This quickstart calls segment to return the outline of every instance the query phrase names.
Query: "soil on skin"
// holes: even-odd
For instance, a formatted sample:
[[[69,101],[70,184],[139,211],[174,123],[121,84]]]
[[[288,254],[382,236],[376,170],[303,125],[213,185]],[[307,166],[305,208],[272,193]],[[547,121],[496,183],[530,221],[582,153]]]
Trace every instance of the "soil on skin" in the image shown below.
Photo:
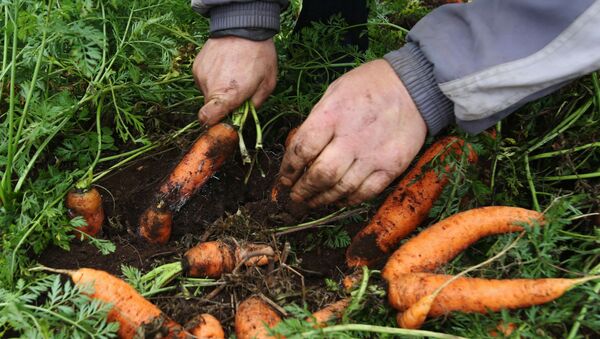
[[[321,217],[332,211],[326,209],[314,210],[292,203],[287,196],[278,204],[270,203],[270,191],[277,174],[283,150],[281,145],[274,147],[260,156],[260,170],[255,166],[247,185],[243,181],[249,167],[240,165],[239,155],[228,161],[214,177],[175,214],[171,239],[166,245],[150,245],[141,240],[136,233],[140,214],[149,206],[154,192],[185,152],[189,143],[180,148],[167,150],[151,155],[113,173],[97,184],[103,198],[106,217],[101,238],[111,240],[116,246],[116,251],[108,255],[101,255],[96,248],[86,242],[74,240],[69,252],[54,247],[49,249],[38,258],[39,262],[50,267],[63,268],[89,267],[104,270],[121,277],[121,265],[127,265],[139,268],[144,274],[159,265],[179,261],[184,252],[202,240],[212,240],[230,237],[243,241],[266,242],[275,247],[279,253],[287,252],[286,268],[276,263],[272,267],[244,269],[237,275],[226,277],[227,285],[219,295],[211,300],[202,299],[214,288],[208,287],[197,297],[184,296],[180,291],[150,299],[168,315],[183,324],[199,313],[210,312],[224,323],[225,329],[232,330],[235,304],[255,293],[261,293],[280,305],[306,302],[314,310],[337,299],[337,294],[326,291],[324,279],[328,278],[340,281],[346,270],[344,249],[331,249],[318,246],[309,252],[303,252],[302,247],[306,236],[315,230],[308,230],[276,238],[270,228],[285,225],[293,225],[306,220]],[[359,230],[361,225],[354,225],[348,230],[352,236]],[[291,247],[285,250],[286,242]]]

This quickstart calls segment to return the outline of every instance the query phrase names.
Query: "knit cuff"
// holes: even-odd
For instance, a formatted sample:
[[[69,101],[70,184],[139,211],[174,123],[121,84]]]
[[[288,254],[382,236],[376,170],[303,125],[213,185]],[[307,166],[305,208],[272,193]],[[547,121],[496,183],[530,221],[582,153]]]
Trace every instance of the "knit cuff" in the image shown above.
[[[384,59],[389,62],[407,89],[417,107],[427,126],[430,135],[435,135],[454,121],[453,104],[443,93],[438,86],[433,70],[433,64],[427,59],[418,46],[414,43],[408,43],[400,49],[389,53],[384,56]]]
[[[226,35],[234,35],[253,40],[267,40],[280,31],[280,14],[281,6],[275,2],[271,2],[253,1],[255,2],[233,3],[215,7],[210,10],[210,29],[211,37],[218,37]]]

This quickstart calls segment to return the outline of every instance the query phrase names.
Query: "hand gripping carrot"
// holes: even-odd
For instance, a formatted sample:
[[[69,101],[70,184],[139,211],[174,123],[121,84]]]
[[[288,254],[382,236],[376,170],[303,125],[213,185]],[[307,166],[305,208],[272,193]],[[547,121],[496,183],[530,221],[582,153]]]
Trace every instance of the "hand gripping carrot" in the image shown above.
[[[517,223],[543,222],[543,215],[538,212],[516,207],[491,206],[478,208],[456,214],[431,226],[409,240],[393,253],[382,271],[382,276],[390,283],[396,280],[400,274],[415,272],[431,272],[443,265],[476,241],[486,236],[511,232],[521,231],[524,229]]]
[[[511,309],[522,308],[546,303],[556,299],[575,286],[594,279],[599,279],[600,275],[576,279],[519,279],[501,280],[459,277],[441,290],[435,299],[431,301],[429,310],[424,315],[439,316],[455,311],[471,313],[486,313],[490,311],[499,311],[503,309]],[[390,285],[388,291],[388,300],[391,306],[400,311],[405,311],[420,301],[422,305],[427,307],[426,300],[420,300],[431,295],[443,284],[454,276],[426,273],[409,273],[397,277]],[[419,308],[415,308],[411,316],[417,318],[423,316],[419,312]],[[423,306],[422,310],[427,310]]]
[[[437,171],[431,164],[435,161],[443,162],[450,155],[460,158],[465,146],[464,140],[454,137],[445,137],[436,142],[422,155],[414,166],[398,184],[396,188],[385,200],[367,226],[360,231],[353,239],[346,253],[346,259],[349,267],[370,266],[382,259],[389,253],[394,250],[401,240],[423,222],[435,202],[448,182],[448,177],[444,174]],[[473,163],[477,161],[477,154],[469,147],[468,162]],[[445,173],[452,171],[454,167],[449,164],[444,167]]]
[[[178,324],[164,314],[158,308],[143,297],[132,287],[124,281],[106,272],[89,268],[82,268],[77,270],[62,270],[46,269],[54,272],[69,275],[76,285],[80,286],[93,287],[93,292],[90,297],[113,305],[108,314],[108,322],[119,322],[118,337],[123,338],[145,337],[176,338],[191,338],[184,330],[182,326]]]
[[[190,334],[197,338],[206,339],[225,339],[225,334],[221,325],[219,321],[213,316],[209,314],[200,314],[194,318],[186,324],[186,328]]]
[[[75,188],[69,191],[66,198],[66,205],[70,219],[79,216],[84,218],[88,226],[84,226],[77,228],[81,231],[91,236],[95,236],[101,232],[105,216],[102,204],[102,199],[100,194],[96,188],[82,189]]]
[[[278,324],[281,320],[280,316],[265,302],[259,297],[252,297],[239,304],[235,317],[235,330],[237,339],[251,339],[255,338],[264,339],[270,339],[275,338],[282,339],[285,337],[279,336],[276,337],[269,335],[268,329]]]
[[[247,243],[245,244],[238,244],[233,242],[215,241],[201,243],[186,252],[182,259],[182,269],[185,274],[192,277],[199,277],[218,278],[225,273],[231,273],[237,265],[256,266],[262,266],[268,264],[269,260],[274,260],[275,254],[274,250],[268,245]]]
[[[172,212],[176,211],[184,205],[190,197],[206,183],[222,165],[226,159],[232,155],[238,142],[238,133],[234,127],[225,123],[219,123],[211,128],[196,140],[194,144],[174,169],[166,180],[160,187],[155,199],[154,205],[147,209],[140,218],[140,226],[139,233],[143,238],[152,243],[166,243],[170,237],[171,229]]]

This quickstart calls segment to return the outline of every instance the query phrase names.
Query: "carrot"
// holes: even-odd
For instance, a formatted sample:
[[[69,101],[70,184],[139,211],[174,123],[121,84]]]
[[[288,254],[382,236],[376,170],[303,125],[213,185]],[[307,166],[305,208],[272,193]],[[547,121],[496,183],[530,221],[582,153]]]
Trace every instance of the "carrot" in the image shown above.
[[[496,327],[496,329],[490,331],[489,333],[491,337],[497,337],[501,335],[505,337],[507,337],[511,335],[518,327],[515,323],[511,322],[507,324],[501,321]]]
[[[453,311],[458,311],[470,313],[484,313],[506,309],[522,308],[546,303],[558,298],[571,288],[586,281],[600,278],[600,275],[577,279],[521,279],[501,280],[460,277],[441,290],[432,303],[429,312],[424,315],[440,316]],[[411,273],[402,275],[390,283],[388,291],[388,300],[391,306],[400,311],[405,311],[425,297],[434,293],[437,288],[454,276],[426,273]],[[426,302],[421,303],[426,306]]]
[[[66,206],[68,209],[69,218],[73,218],[77,216],[82,216],[88,225],[80,227],[77,229],[91,236],[95,236],[101,232],[105,216],[102,204],[102,199],[100,194],[96,188],[91,188],[86,190],[77,188],[69,191],[66,198]]]
[[[276,203],[279,201],[281,192],[283,188],[283,186],[280,182],[278,177],[277,179],[271,190],[271,202]],[[284,146],[287,149],[291,141],[298,130],[298,127],[294,127],[296,128],[291,129],[288,134],[285,141]]]
[[[269,335],[268,328],[273,327],[282,320],[280,317],[268,304],[258,297],[252,297],[239,304],[235,317],[235,327],[236,337],[239,339],[245,339],[258,338],[262,339],[279,338],[284,338],[281,336],[276,337]]]
[[[238,134],[235,128],[225,123],[221,123],[211,127],[208,131],[198,138],[194,144],[173,170],[165,182],[161,185],[155,198],[156,202],[154,206],[150,207],[140,219],[140,235],[149,242],[156,243],[166,243],[170,234],[171,222],[166,222],[162,224],[152,222],[159,220],[150,217],[154,210],[161,209],[166,209],[172,212],[179,210],[195,192],[203,186],[206,182],[221,166],[228,157],[235,151],[238,140]]]
[[[414,230],[427,216],[434,203],[439,197],[448,182],[448,178],[445,174],[440,175],[431,165],[434,160],[443,162],[449,154],[460,158],[463,151],[464,140],[454,137],[445,137],[436,142],[424,153],[413,167],[398,184],[394,191],[384,201],[373,218],[353,239],[345,254],[348,267],[372,266],[380,261],[399,244],[400,240]],[[471,148],[467,159],[471,164],[477,161],[477,154]],[[444,167],[445,173],[452,171],[454,167],[450,163]]]
[[[314,322],[315,327],[325,327],[328,322],[341,318],[346,310],[350,304],[352,298],[344,298],[317,311],[313,313],[311,317],[306,320],[309,322]]]
[[[208,339],[225,339],[225,334],[221,325],[219,321],[213,316],[209,314],[200,314],[194,318],[186,324],[186,328],[190,334],[197,338]]]
[[[94,299],[100,300],[113,306],[108,313],[108,322],[119,322],[118,334],[120,338],[149,337],[172,338],[190,338],[182,327],[164,314],[158,308],[143,297],[132,287],[124,281],[106,272],[89,268],[83,268],[76,270],[49,270],[69,275],[75,284],[79,286],[92,286],[93,292],[89,296]]]
[[[431,226],[412,238],[395,251],[386,264],[381,275],[390,283],[398,278],[401,274],[413,272],[431,272],[450,260],[473,243],[485,236],[524,230],[521,226],[515,224],[519,222],[529,222],[533,220],[542,221],[543,215],[538,212],[515,207],[495,206],[477,208],[456,214]]]
[[[256,266],[260,266],[268,264],[269,260],[273,260],[275,253],[271,247],[267,245],[257,244],[244,244],[230,243],[222,241],[202,242],[186,252],[182,259],[182,269],[188,276],[195,277],[201,277],[218,278],[225,273],[231,273],[237,265]]]
[[[140,224],[141,226],[139,230],[140,235],[149,242],[163,244],[169,241],[172,229],[172,212],[164,207],[164,203],[157,206],[151,206],[140,216]]]
[[[359,285],[363,277],[363,272],[361,271],[357,271],[345,276],[342,281],[342,285],[345,291],[349,293],[350,292],[357,286]]]
[[[409,329],[419,329],[424,322],[432,306],[436,296],[435,294],[430,294],[423,297],[416,302],[412,305],[404,312],[397,314],[397,322],[399,327]]]

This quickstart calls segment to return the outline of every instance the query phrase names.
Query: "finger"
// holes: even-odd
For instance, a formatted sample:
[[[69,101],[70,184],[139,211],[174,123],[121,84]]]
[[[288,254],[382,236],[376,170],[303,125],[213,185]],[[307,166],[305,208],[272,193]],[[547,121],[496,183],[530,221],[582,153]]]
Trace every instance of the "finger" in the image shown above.
[[[354,157],[352,153],[346,152],[340,144],[335,138],[321,153],[315,161],[301,177],[293,187],[291,191],[291,198],[295,201],[304,201],[334,186],[341,179],[351,166],[354,161]]]
[[[217,123],[242,104],[246,98],[237,91],[230,89],[226,95],[212,96],[207,96],[208,101],[205,104],[199,111],[198,116],[200,122],[210,126]]]
[[[358,190],[361,185],[369,176],[372,172],[372,167],[367,163],[363,161],[355,161],[352,165],[339,181],[330,189],[311,199],[308,204],[312,207],[317,207],[317,206],[330,204],[339,200]]]
[[[395,178],[386,171],[375,171],[365,180],[362,183],[357,190],[352,193],[348,196],[347,201],[349,205],[356,205],[364,201],[366,201],[374,197],[385,189]]]
[[[265,79],[259,86],[256,92],[251,98],[252,104],[257,108],[261,106],[267,99],[271,94],[274,89],[274,86],[269,84],[265,83]]]
[[[313,161],[330,142],[332,140],[334,131],[332,127],[323,126],[319,126],[313,121],[318,119],[311,120],[310,117],[302,124],[294,136],[285,152],[280,169],[280,180],[283,185],[288,186],[292,186],[302,174],[307,164]]]

